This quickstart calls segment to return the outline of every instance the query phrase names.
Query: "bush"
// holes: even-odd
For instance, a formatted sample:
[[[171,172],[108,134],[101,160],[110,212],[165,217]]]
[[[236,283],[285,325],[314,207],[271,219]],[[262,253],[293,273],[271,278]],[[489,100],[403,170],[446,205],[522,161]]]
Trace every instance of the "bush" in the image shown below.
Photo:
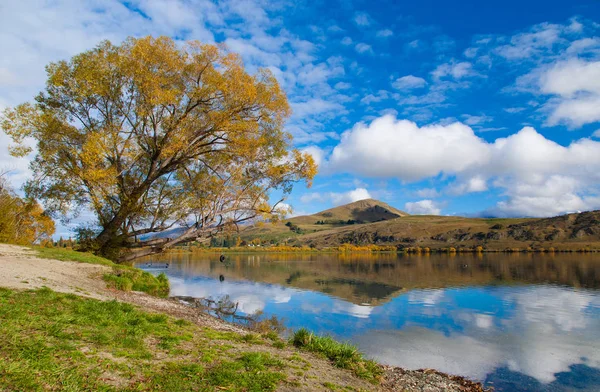
[[[108,286],[119,290],[128,291],[141,291],[155,296],[164,297],[168,296],[169,292],[169,284],[168,279],[164,273],[155,276],[147,272],[138,269],[122,267],[113,267],[113,271],[111,273],[105,274],[103,278],[107,282]]]
[[[351,370],[359,377],[366,379],[374,383],[378,381],[382,373],[381,369],[374,361],[365,359],[355,346],[348,343],[341,343],[328,336],[317,336],[302,327],[294,333],[290,340],[294,347],[303,348],[309,351],[321,354],[333,362],[338,367]]]

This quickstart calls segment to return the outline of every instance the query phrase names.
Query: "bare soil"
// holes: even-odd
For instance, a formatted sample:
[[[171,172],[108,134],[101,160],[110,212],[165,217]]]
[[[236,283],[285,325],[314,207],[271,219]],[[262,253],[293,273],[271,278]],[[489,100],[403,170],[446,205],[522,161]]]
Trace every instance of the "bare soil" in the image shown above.
[[[119,291],[107,288],[101,277],[111,267],[38,258],[32,249],[12,245],[0,244],[0,286],[15,289],[36,289],[45,286],[55,291],[74,294],[101,300],[116,300],[133,304],[151,312],[164,313],[190,321],[200,326],[225,331],[248,333],[244,328],[218,319],[171,299],[163,299],[150,296],[144,293]],[[254,345],[232,342],[242,350],[266,351],[283,358],[288,365],[287,380],[277,389],[281,391],[329,391],[333,388],[341,390],[374,391],[417,391],[438,392],[446,391],[479,392],[485,391],[481,385],[457,376],[451,376],[432,370],[406,370],[393,367],[383,366],[384,376],[380,385],[374,385],[356,377],[349,371],[334,367],[329,361],[309,353],[297,350],[289,346],[281,349],[265,345]]]

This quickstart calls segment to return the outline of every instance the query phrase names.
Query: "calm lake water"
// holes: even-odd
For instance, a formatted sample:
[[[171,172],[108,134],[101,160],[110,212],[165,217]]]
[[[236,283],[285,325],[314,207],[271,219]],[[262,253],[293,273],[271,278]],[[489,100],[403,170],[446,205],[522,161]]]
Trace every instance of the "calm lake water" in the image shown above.
[[[138,263],[138,267],[155,273],[166,272],[171,283],[171,295],[219,298],[226,295],[239,304],[239,310],[247,315],[262,310],[266,316],[275,315],[293,330],[302,327],[356,344],[363,352],[381,362],[411,369],[431,368],[481,381],[499,391],[600,391],[600,255],[572,254],[511,254],[406,256],[391,254],[378,255],[298,254],[256,254],[228,255],[226,264],[219,262],[218,255],[161,255]]]

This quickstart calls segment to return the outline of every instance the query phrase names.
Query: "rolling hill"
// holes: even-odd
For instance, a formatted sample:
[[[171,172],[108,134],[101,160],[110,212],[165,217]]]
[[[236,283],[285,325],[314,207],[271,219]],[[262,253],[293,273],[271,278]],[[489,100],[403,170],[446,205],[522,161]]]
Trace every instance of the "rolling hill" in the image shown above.
[[[526,218],[494,219],[439,216],[410,215],[384,203],[373,199],[367,199],[323,211],[312,215],[295,217],[273,224],[263,224],[247,227],[240,234],[243,240],[249,241],[256,239],[267,242],[291,245],[303,245],[321,248],[338,246],[342,244],[363,245],[392,245],[398,247],[427,247],[434,249],[453,247],[457,248],[482,246],[487,249],[502,250],[508,248],[548,248],[577,250],[582,249],[600,249],[600,211],[594,211],[564,215],[550,218]]]
[[[276,223],[263,223],[244,228],[240,234],[241,238],[247,241],[258,238],[268,241],[285,242],[304,234],[319,232],[390,220],[409,215],[405,212],[397,209],[383,202],[372,199],[365,199],[310,215],[293,217]]]
[[[344,224],[344,222],[353,221],[356,223],[370,223],[388,220],[410,215],[405,212],[397,209],[383,202],[372,199],[365,199],[341,206],[329,209],[312,215],[295,217],[287,220],[297,224],[312,224],[318,221],[322,221],[326,224]]]

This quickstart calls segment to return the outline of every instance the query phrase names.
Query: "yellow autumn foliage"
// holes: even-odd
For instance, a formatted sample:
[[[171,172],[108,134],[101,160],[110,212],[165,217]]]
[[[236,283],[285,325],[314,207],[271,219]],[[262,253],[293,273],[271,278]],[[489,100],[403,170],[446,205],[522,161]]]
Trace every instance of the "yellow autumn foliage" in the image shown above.
[[[291,191],[295,182],[306,181],[309,186],[316,172],[316,166],[311,156],[293,149],[290,135],[284,131],[284,124],[291,111],[285,94],[269,70],[261,69],[255,75],[247,72],[240,57],[223,47],[191,41],[181,45],[166,37],[127,38],[120,46],[107,41],[66,61],[48,64],[46,88],[35,100],[4,111],[1,126],[12,139],[11,154],[21,156],[31,151],[24,143],[29,136],[37,141],[37,155],[32,166],[34,177],[25,187],[28,196],[43,200],[50,211],[67,214],[74,209],[87,208],[95,212],[100,229],[95,248],[104,256],[123,260],[161,251],[179,243],[237,228],[240,223],[256,218],[272,221],[284,212],[276,207]],[[141,241],[140,236],[164,231],[176,227],[182,228],[177,235],[147,242]],[[269,200],[272,194],[281,195],[277,200]],[[123,251],[133,247],[139,248],[135,252]]]

